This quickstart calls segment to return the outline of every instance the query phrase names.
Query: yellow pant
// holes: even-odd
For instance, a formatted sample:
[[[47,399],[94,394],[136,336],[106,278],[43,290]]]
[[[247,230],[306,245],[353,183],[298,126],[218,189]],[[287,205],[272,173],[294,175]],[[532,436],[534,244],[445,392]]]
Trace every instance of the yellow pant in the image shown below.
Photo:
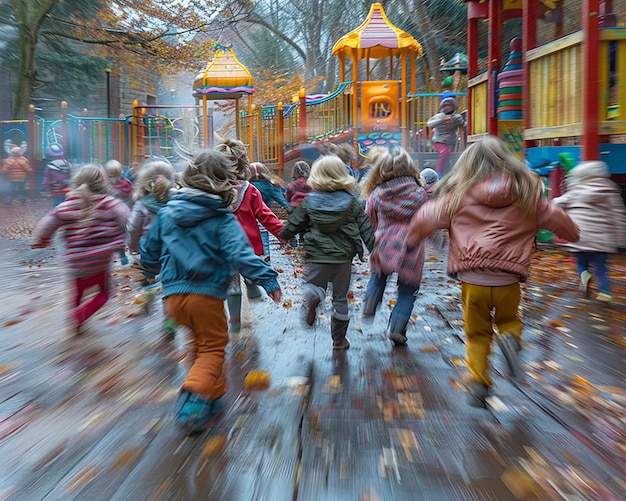
[[[474,380],[491,387],[492,381],[488,373],[489,365],[488,359],[491,349],[493,330],[494,323],[501,333],[508,332],[520,343],[523,324],[520,319],[518,310],[521,297],[521,292],[519,283],[499,287],[483,286],[462,283],[462,301],[464,316],[464,329],[466,336],[466,355],[468,368]]]

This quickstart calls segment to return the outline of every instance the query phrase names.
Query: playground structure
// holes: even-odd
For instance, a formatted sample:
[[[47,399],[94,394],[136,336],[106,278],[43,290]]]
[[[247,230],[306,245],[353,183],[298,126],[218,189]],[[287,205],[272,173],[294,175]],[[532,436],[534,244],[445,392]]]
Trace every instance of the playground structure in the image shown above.
[[[136,103],[130,115],[117,119],[106,119],[88,116],[87,111],[81,117],[63,113],[58,120],[46,121],[36,117],[33,107],[28,121],[12,125],[24,128],[29,148],[28,154],[34,163],[42,161],[46,145],[61,143],[72,162],[105,161],[114,157],[128,165],[141,162],[152,156],[165,156],[173,161],[184,160],[194,148],[213,146],[212,110],[207,103],[219,99],[236,99],[237,137],[249,145],[251,159],[265,163],[282,175],[284,165],[311,154],[318,155],[317,146],[327,141],[350,141],[363,156],[371,146],[400,144],[417,155],[423,155],[422,161],[436,161],[437,153],[431,150],[425,125],[427,120],[438,111],[441,93],[421,94],[416,92],[416,60],[421,54],[421,46],[415,39],[390,23],[381,5],[376,3],[372,5],[366,21],[338,41],[333,50],[341,62],[341,82],[331,94],[308,96],[303,88],[292,103],[253,107],[252,100],[254,90],[252,75],[237,59],[231,46],[218,46],[215,57],[196,78],[193,85],[194,105],[184,107],[172,106],[149,106]],[[389,60],[385,77],[371,80],[376,68],[372,61]],[[455,94],[461,110],[465,105],[465,93],[459,92]],[[239,99],[244,95],[248,97],[247,109],[239,110]]]
[[[301,158],[312,160],[326,141],[352,143],[364,157],[372,145],[403,145],[424,167],[439,156],[431,148],[425,123],[437,112],[442,93],[416,93],[417,58],[421,55],[421,46],[415,39],[391,24],[380,4],[373,4],[364,23],[338,40],[333,50],[340,63],[340,84],[328,95],[308,95],[303,88],[293,103],[253,106],[253,76],[235,57],[232,46],[219,46],[214,58],[194,81],[195,104],[185,107],[135,105],[130,115],[116,120],[64,114],[54,122],[39,120],[32,111],[29,121],[2,124],[6,152],[5,128],[12,130],[10,144],[21,144],[14,131],[22,129],[31,162],[41,160],[46,145],[56,142],[62,144],[73,162],[104,161],[114,157],[129,165],[152,156],[165,156],[173,161],[184,160],[194,148],[213,145],[212,99],[236,99],[237,137],[249,145],[251,159],[265,163],[283,176],[284,167]],[[600,159],[606,161],[615,180],[626,185],[626,104],[626,31],[612,12],[612,0],[584,0],[580,3],[566,0],[468,0],[468,59],[456,55],[440,69],[449,79],[460,110],[467,110],[467,142],[478,141],[487,133],[502,136],[512,148],[535,166],[557,161],[560,153],[568,153],[576,160]],[[522,18],[518,40],[502,40],[502,24]],[[486,48],[479,46],[479,30],[489,29]],[[239,110],[239,98],[247,96],[248,108]],[[463,150],[465,137],[461,137],[457,150]],[[486,61],[478,56],[487,51]]]
[[[468,12],[468,142],[476,141],[486,134],[498,135],[506,140],[511,148],[524,156],[532,167],[558,161],[559,154],[567,153],[576,160],[601,160],[606,162],[615,181],[626,185],[626,39],[625,18],[618,19],[614,11],[625,14],[626,4],[621,0],[584,0],[576,2],[569,0],[467,0]],[[521,41],[513,41],[506,72],[501,66],[503,44],[511,42],[502,38],[503,23],[521,19]],[[479,32],[480,28],[488,30],[487,65],[481,69],[479,55]],[[621,9],[613,9],[619,2]]]

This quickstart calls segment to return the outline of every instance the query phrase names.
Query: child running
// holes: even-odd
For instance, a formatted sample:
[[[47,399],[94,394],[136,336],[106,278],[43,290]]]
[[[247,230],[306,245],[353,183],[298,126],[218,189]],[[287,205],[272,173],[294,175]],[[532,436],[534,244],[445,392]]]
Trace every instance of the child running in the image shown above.
[[[128,207],[132,209],[134,203],[133,196],[134,189],[132,183],[127,179],[123,177],[124,173],[124,167],[118,160],[109,160],[104,166],[107,175],[112,188],[112,195],[124,202]]]
[[[363,316],[373,316],[382,300],[389,276],[395,272],[397,276],[397,301],[392,310],[387,329],[387,336],[397,346],[407,345],[406,330],[420,286],[424,262],[424,245],[422,241],[409,253],[404,245],[411,219],[415,212],[429,199],[421,184],[419,169],[408,153],[403,149],[372,148],[370,171],[362,187],[361,193],[363,197],[367,197],[366,212],[375,231],[376,246],[370,256],[371,275],[367,287],[363,310]]]
[[[288,222],[281,234],[282,240],[289,240],[299,233],[304,232],[304,244],[306,268],[306,282],[304,291],[306,323],[311,326],[315,323],[317,307],[325,300],[328,282],[332,283],[333,297],[333,311],[331,317],[331,333],[333,349],[342,350],[349,348],[350,344],[346,337],[349,324],[348,295],[351,279],[353,258],[357,255],[362,259],[364,242],[368,250],[372,251],[374,247],[374,231],[359,201],[353,194],[357,181],[349,174],[343,161],[335,155],[321,156],[313,163],[308,181],[313,190],[289,217]]]
[[[610,254],[616,253],[619,246],[626,246],[626,210],[618,185],[611,180],[606,163],[599,161],[581,162],[567,173],[567,190],[564,194],[551,202],[563,208],[580,228],[580,241],[566,244],[575,255],[581,290],[587,295],[592,275],[590,269],[594,272],[598,289],[597,300],[607,303],[612,301],[611,288],[607,266]]]
[[[42,248],[49,246],[55,232],[60,229],[66,245],[65,255],[74,279],[73,310],[71,314],[72,329],[77,334],[83,333],[83,323],[106,303],[110,294],[109,271],[112,254],[122,248],[124,241],[124,231],[129,212],[128,207],[120,201],[108,195],[110,189],[103,167],[95,164],[87,164],[78,170],[73,181],[75,188],[71,191],[66,200],[50,211],[38,224],[35,230],[31,247]],[[98,287],[97,295],[81,304],[82,298],[88,288]]]
[[[299,206],[306,196],[307,194],[311,192],[311,187],[307,184],[307,180],[310,174],[310,167],[308,163],[304,161],[298,161],[293,165],[292,176],[292,181],[287,186],[285,197],[293,209]]]
[[[174,188],[174,180],[175,170],[169,162],[162,160],[150,160],[144,164],[138,175],[136,192],[134,197],[136,200],[126,226],[126,244],[131,254],[138,254],[140,250],[139,242],[141,238],[145,237],[157,213],[165,206],[171,195]],[[175,336],[177,327],[175,321],[165,313],[160,332],[171,337]]]
[[[241,225],[256,255],[263,256],[267,254],[262,239],[259,223],[272,234],[278,238],[283,227],[282,223],[274,213],[264,202],[260,191],[248,181],[250,177],[250,167],[247,149],[245,144],[237,140],[228,140],[218,145],[216,149],[226,154],[236,168],[236,179],[235,183],[236,195],[229,207]],[[239,333],[241,326],[241,306],[242,296],[240,275],[236,274],[228,291],[227,302],[229,314],[229,328],[231,333]],[[255,299],[261,297],[261,292],[255,284],[246,281],[247,295],[249,299]]]
[[[215,150],[202,150],[195,153],[189,165],[182,174],[181,181],[184,187],[172,196],[166,207],[159,211],[146,237],[141,244],[141,260],[147,270],[159,271],[168,312],[178,323],[189,328],[192,335],[194,362],[182,386],[178,401],[176,422],[189,432],[201,431],[222,406],[227,387],[224,366],[225,349],[228,342],[228,328],[223,302],[234,273],[240,272],[249,279],[260,284],[274,301],[280,301],[281,293],[274,270],[254,253],[234,215],[228,209],[236,194],[233,184],[237,171],[231,160],[222,153]],[[154,274],[146,271],[148,280],[154,280]]]
[[[547,229],[570,241],[579,240],[579,230],[572,220],[559,208],[551,204],[543,195],[543,185],[538,176],[530,171],[507,147],[500,138],[489,136],[465,149],[450,173],[437,183],[435,190],[436,199],[425,204],[413,218],[406,241],[407,248],[416,249],[427,236],[439,228],[449,230],[448,273],[461,281],[467,364],[471,377],[468,402],[471,406],[484,407],[492,385],[488,360],[491,349],[494,323],[500,333],[496,338],[505,356],[512,379],[520,375],[518,352],[521,348],[522,324],[518,310],[521,296],[520,283],[528,277],[531,255],[534,249],[535,235],[539,229]]]
[[[257,162],[250,163],[250,177],[249,182],[255,186],[259,191],[265,204],[271,208],[272,202],[275,202],[285,209],[288,214],[292,212],[292,209],[281,189],[274,184],[272,180],[272,175],[268,168],[263,163]]]

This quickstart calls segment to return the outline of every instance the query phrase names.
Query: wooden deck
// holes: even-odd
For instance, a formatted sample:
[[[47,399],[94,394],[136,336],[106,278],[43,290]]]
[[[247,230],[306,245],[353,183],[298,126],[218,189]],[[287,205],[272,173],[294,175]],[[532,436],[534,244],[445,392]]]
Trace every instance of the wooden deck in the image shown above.
[[[120,269],[115,275],[117,293],[80,338],[68,337],[64,317],[67,294],[57,250],[28,250],[24,240],[0,240],[1,317],[0,386],[0,500],[297,500],[464,500],[515,499],[514,492],[534,492],[537,499],[624,499],[625,441],[615,422],[626,404],[623,380],[626,284],[625,261],[622,256],[615,274],[619,303],[610,309],[580,297],[568,256],[551,248],[537,255],[535,281],[525,287],[526,344],[523,357],[528,377],[518,388],[496,373],[496,396],[489,410],[471,409],[465,404],[462,327],[458,285],[445,276],[445,259],[430,254],[406,349],[393,349],[383,335],[393,291],[391,286],[374,321],[361,320],[360,307],[367,278],[367,264],[354,265],[350,351],[337,353],[330,349],[328,313],[321,314],[314,328],[304,327],[301,318],[299,257],[273,246],[273,265],[281,270],[285,305],[274,305],[268,298],[245,305],[247,323],[228,348],[230,383],[227,410],[211,430],[197,437],[185,437],[172,423],[171,408],[186,369],[184,332],[168,343],[158,336],[160,316],[158,300],[150,316],[137,315],[135,272]],[[270,372],[270,390],[254,391],[243,388],[243,378],[252,368]],[[494,370],[504,372],[499,352],[493,354]]]

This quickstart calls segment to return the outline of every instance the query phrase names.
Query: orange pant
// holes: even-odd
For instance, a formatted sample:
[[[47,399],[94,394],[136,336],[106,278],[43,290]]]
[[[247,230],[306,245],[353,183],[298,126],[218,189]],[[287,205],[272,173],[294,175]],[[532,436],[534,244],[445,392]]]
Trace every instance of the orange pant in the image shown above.
[[[521,337],[523,325],[519,317],[518,310],[521,298],[520,283],[497,287],[483,286],[462,283],[462,300],[464,319],[464,329],[466,337],[466,362],[473,379],[491,387],[492,381],[488,373],[489,365],[488,357],[490,353],[493,333],[493,324],[497,325],[499,333],[509,332],[521,345]]]
[[[167,313],[180,325],[184,325],[191,330],[192,337],[194,362],[182,386],[184,390],[200,395],[206,399],[215,400],[221,397],[226,393],[227,387],[224,369],[225,349],[228,343],[228,329],[223,300],[210,296],[195,294],[175,294],[167,297],[166,302]]]

